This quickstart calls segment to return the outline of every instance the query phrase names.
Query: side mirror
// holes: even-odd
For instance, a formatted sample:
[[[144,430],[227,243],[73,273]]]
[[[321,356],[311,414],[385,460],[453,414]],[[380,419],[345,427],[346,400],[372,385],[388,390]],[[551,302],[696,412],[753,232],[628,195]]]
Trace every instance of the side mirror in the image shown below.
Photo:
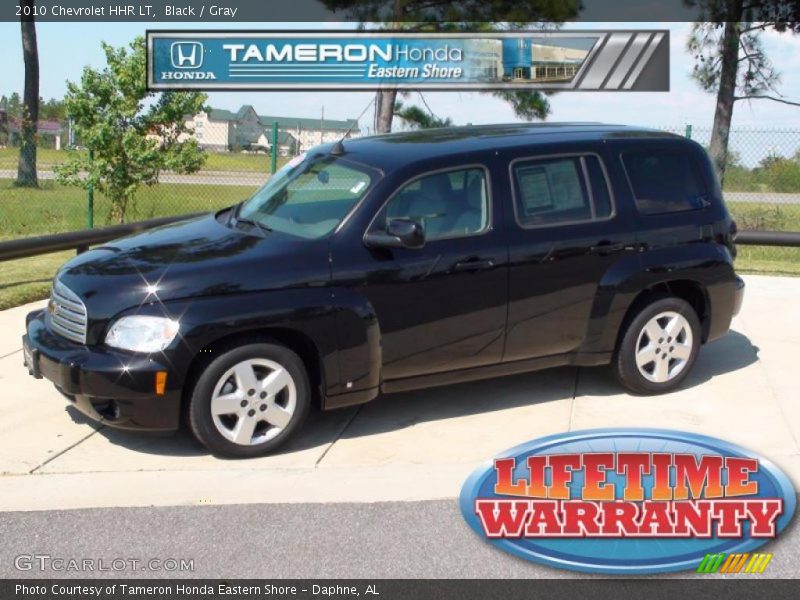
[[[415,249],[422,248],[425,244],[425,234],[422,225],[407,219],[390,219],[387,224],[386,231],[380,231],[370,232],[365,235],[364,241],[367,247],[374,248],[398,248]]]

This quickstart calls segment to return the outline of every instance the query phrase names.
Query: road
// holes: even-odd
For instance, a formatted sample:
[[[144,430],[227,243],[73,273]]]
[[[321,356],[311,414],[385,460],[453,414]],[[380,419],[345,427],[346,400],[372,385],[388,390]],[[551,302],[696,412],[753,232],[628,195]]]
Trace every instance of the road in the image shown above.
[[[800,204],[800,194],[780,193],[737,192],[725,192],[724,195],[726,202],[753,202],[767,204],[790,205],[795,205]]]
[[[530,563],[497,550],[481,540],[464,522],[454,500],[406,502],[324,504],[271,504],[204,507],[169,507],[30,512],[0,514],[0,578],[25,577],[82,577],[82,573],[38,569],[20,571],[15,568],[16,556],[47,553],[52,558],[102,558],[107,565],[115,558],[134,559],[120,564],[121,569],[101,575],[115,577],[280,578],[471,578],[560,578],[593,577]],[[800,555],[800,528],[793,526],[785,535],[760,550],[775,554],[764,575],[771,577],[800,577],[796,558]],[[168,559],[193,561],[193,570],[174,571],[144,570],[153,558],[161,562],[151,565],[158,568]],[[709,577],[688,571],[670,577]]]
[[[269,177],[268,173],[248,172],[214,171],[202,171],[197,173],[187,175],[165,172],[160,175],[159,179],[160,183],[175,183],[195,185],[253,186],[261,186]],[[16,178],[16,170],[0,169],[0,179],[11,179]],[[37,176],[42,180],[55,180],[55,173],[51,171],[40,170]]]
[[[268,174],[252,172],[203,171],[195,174],[184,175],[167,172],[161,174],[159,181],[163,183],[175,183],[195,185],[252,186],[256,187],[262,185],[268,178]],[[739,202],[744,201],[768,204],[791,205],[800,204],[800,193],[770,193],[748,192],[725,192],[725,199],[729,202]],[[16,170],[0,169],[0,178],[16,178]],[[55,178],[55,174],[50,171],[39,171],[39,178],[45,180],[51,180]]]
[[[717,436],[758,452],[775,462],[796,484],[800,483],[800,405],[797,401],[797,356],[800,349],[800,278],[745,276],[747,286],[743,309],[727,336],[704,347],[694,370],[680,390],[662,397],[634,397],[623,393],[605,368],[565,368],[383,397],[364,406],[326,413],[313,412],[302,434],[280,454],[252,460],[223,460],[211,456],[185,433],[166,438],[135,435],[91,423],[74,411],[47,381],[31,379],[22,366],[20,344],[25,312],[42,303],[0,312],[0,455],[0,576],[24,575],[13,570],[13,557],[21,553],[100,557],[194,558],[197,566],[193,576],[320,577],[478,577],[483,576],[560,577],[566,574],[525,563],[487,547],[464,525],[454,502],[467,475],[496,453],[531,439],[555,433],[602,427],[661,427]],[[769,548],[776,554],[769,574],[800,577],[798,526]]]

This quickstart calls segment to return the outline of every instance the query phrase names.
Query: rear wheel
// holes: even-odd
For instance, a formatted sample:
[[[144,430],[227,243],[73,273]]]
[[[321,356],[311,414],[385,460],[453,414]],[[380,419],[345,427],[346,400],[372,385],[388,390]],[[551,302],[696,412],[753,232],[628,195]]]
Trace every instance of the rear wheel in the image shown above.
[[[657,394],[674,390],[685,378],[695,363],[701,342],[700,324],[696,312],[686,301],[675,297],[666,297],[648,304],[629,322],[619,345],[614,362],[615,375],[623,386],[636,394]]]
[[[198,379],[193,391],[189,408],[190,426],[195,436],[212,451],[218,454],[240,457],[250,457],[263,455],[277,448],[284,443],[299,429],[308,413],[310,405],[310,388],[307,373],[301,359],[292,351],[284,346],[268,343],[250,343],[224,352],[207,366]]]

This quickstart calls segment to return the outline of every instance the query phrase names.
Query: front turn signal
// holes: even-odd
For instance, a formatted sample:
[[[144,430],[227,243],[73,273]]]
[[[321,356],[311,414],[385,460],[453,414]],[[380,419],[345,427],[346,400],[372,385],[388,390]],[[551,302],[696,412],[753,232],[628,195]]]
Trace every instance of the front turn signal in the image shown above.
[[[155,391],[156,395],[164,395],[166,386],[167,378],[167,371],[157,371],[155,375]]]

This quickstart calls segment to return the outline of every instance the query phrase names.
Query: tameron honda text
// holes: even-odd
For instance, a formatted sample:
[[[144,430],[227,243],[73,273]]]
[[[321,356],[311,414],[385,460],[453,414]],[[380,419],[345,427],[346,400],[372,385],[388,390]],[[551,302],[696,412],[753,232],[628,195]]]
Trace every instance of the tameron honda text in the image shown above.
[[[624,84],[626,89],[666,90],[669,86],[669,69],[661,69],[653,58],[668,51],[669,31],[627,32],[555,32],[538,30],[487,32],[320,31],[307,32],[274,30],[209,32],[209,30],[148,31],[148,88],[155,89],[189,88],[209,90],[256,89],[377,89],[387,86],[410,89],[486,89],[532,87],[539,89],[566,89],[586,85],[595,88],[607,79],[612,87]],[[614,78],[608,75],[615,62],[591,60],[612,36],[620,48],[641,33],[640,41],[647,40],[648,49],[639,48],[625,60]],[[566,58],[559,73],[547,74],[540,65],[559,43],[570,46],[558,46]],[[628,74],[640,50],[642,58],[634,73]]]
[[[472,474],[461,491],[460,506],[466,521],[481,536],[502,549],[529,560],[561,568],[600,573],[635,574],[695,569],[708,554],[748,552],[775,538],[792,519],[797,497],[787,477],[775,465],[733,444],[705,436],[667,430],[623,429],[574,432],[539,439],[509,450]]]

